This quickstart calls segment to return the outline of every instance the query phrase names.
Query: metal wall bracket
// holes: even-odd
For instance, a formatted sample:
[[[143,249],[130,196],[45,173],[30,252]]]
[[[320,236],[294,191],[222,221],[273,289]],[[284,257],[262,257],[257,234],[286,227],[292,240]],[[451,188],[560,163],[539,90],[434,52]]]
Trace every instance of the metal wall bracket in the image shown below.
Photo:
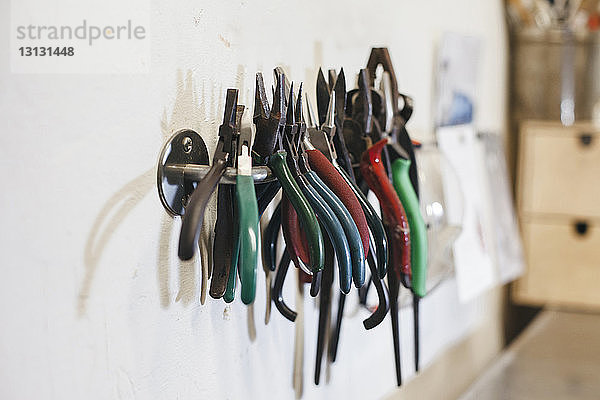
[[[192,130],[184,129],[175,133],[164,146],[160,154],[157,172],[157,179],[158,193],[162,204],[169,214],[173,216],[179,215],[183,215],[184,209],[191,194],[198,183],[185,178],[185,173],[175,174],[168,173],[170,167],[174,165],[179,165],[208,166],[209,162],[208,151],[205,142],[199,134]]]
[[[164,146],[161,151],[157,171],[157,183],[160,200],[164,207],[171,216],[183,215],[188,201],[198,182],[202,180],[210,169],[208,152],[205,142],[199,134],[192,130],[185,129],[175,133]],[[252,168],[252,175],[255,183],[269,182],[275,179],[268,167],[261,166]],[[237,168],[228,167],[220,181],[221,184],[236,184]]]

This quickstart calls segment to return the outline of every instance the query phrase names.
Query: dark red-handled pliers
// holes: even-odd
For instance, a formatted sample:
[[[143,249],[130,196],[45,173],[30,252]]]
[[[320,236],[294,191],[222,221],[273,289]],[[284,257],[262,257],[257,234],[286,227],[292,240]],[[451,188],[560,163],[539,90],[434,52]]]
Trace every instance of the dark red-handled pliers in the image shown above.
[[[387,139],[382,139],[376,143],[364,152],[361,160],[360,169],[363,177],[377,197],[381,205],[389,241],[391,245],[391,263],[394,269],[387,274],[390,293],[390,312],[392,320],[392,325],[397,381],[398,385],[402,384],[400,357],[399,323],[398,314],[398,295],[402,274],[410,274],[410,235],[408,221],[404,208],[397,195],[384,167],[381,157],[382,150],[387,143]]]

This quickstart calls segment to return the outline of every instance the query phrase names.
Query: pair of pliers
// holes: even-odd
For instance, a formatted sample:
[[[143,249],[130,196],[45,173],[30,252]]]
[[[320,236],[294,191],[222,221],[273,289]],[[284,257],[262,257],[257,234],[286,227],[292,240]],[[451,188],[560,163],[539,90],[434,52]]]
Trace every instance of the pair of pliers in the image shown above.
[[[277,143],[277,138],[284,126],[285,97],[281,92],[283,88],[280,84],[273,91],[273,101],[272,108],[266,97],[263,75],[259,71],[255,78],[255,99],[253,117],[253,121],[256,131],[255,140],[252,147],[252,156],[254,165],[266,166],[268,158],[275,150]],[[281,212],[281,207],[278,205],[262,235],[262,263],[266,284],[266,304],[265,323],[269,322],[272,296],[271,283],[272,279],[271,274],[275,271],[276,263],[277,240],[280,228]],[[275,180],[271,182],[256,184],[259,218],[260,218],[281,188],[279,181]]]
[[[196,188],[190,197],[183,216],[180,234],[178,253],[180,259],[185,260],[191,259],[195,253],[206,207],[221,178],[224,174],[227,166],[232,166],[236,155],[236,121],[238,89],[228,89],[227,91],[223,122],[219,128],[219,136],[217,145],[213,155],[212,165],[208,172],[202,180],[198,182]],[[233,211],[231,186],[221,185],[220,196],[219,203],[224,205],[228,213],[227,217],[233,226]],[[223,262],[217,263],[223,266],[223,270],[218,272],[221,279],[224,275],[226,283],[231,262],[231,249],[228,255],[229,263]],[[211,280],[211,296],[217,294]],[[224,292],[226,284],[222,284],[222,288],[221,297]],[[213,275],[213,281],[216,274],[216,268]],[[232,228],[229,228],[226,233],[230,233]]]
[[[383,279],[387,271],[388,255],[388,239],[382,222],[371,204],[367,200],[368,187],[362,181],[362,177],[358,173],[357,182],[354,186],[358,195],[363,201],[365,212],[369,220],[369,226],[377,251],[377,270],[371,256],[369,262],[371,273],[369,281],[359,292],[361,299],[365,296],[372,281],[376,288],[379,300],[378,306],[369,318],[363,322],[367,329],[372,329],[383,321],[390,307],[388,290]],[[358,79],[359,88],[351,90],[347,93],[347,103],[343,134],[346,138],[349,156],[354,165],[359,165],[360,158],[364,150],[372,145],[372,140],[371,136],[373,128],[372,104],[371,91],[368,85],[366,70],[361,70]],[[359,186],[365,188],[360,190]]]
[[[349,185],[350,179],[339,165],[336,156],[327,158],[324,154],[335,154],[331,140],[334,136],[335,130],[334,120],[338,109],[335,95],[331,96],[328,91],[327,96],[327,111],[324,117],[324,124],[319,128],[313,126],[308,127],[309,135],[303,135],[302,144],[303,152],[308,158],[312,170],[306,175],[315,187],[322,187],[331,193],[322,195],[326,199],[330,199],[330,204],[343,226],[346,238],[350,245],[352,264],[353,279],[356,286],[361,287],[364,283],[364,267],[365,255],[369,250],[369,234],[365,216],[358,200]],[[333,281],[333,268],[327,269],[327,261],[323,279],[320,300],[319,323],[317,343],[317,355],[315,371],[315,383],[318,384],[320,377],[320,370],[325,340],[325,333],[328,327],[331,298],[331,285]],[[338,323],[330,341],[330,355],[332,348],[335,354],[343,310],[343,301],[347,292],[341,284],[340,305],[338,309]],[[313,125],[316,120],[313,116],[307,99],[308,120]],[[334,244],[331,251],[338,255],[339,261],[340,248]],[[313,181],[318,177],[326,183],[325,187]],[[344,282],[345,277],[343,273],[344,269],[340,267],[340,282]],[[343,70],[338,82],[344,83]],[[304,169],[309,170],[304,157]],[[333,259],[333,254],[329,258],[326,250],[326,259]],[[343,114],[343,101],[341,110]],[[302,125],[301,132],[305,129]],[[315,140],[315,145],[310,141]]]
[[[270,109],[265,90],[262,74],[258,73],[256,83],[256,97],[254,121],[257,129],[257,133],[253,153],[259,160],[270,168],[283,189],[285,201],[289,201],[299,220],[299,223],[306,235],[309,258],[307,263],[309,268],[308,272],[312,274],[311,295],[317,296],[320,285],[320,281],[324,264],[324,247],[323,238],[316,215],[292,174],[287,163],[287,156],[283,143],[283,137],[285,126],[286,112],[285,97],[285,75],[279,73],[276,77],[277,83],[274,91],[273,110]],[[266,188],[261,195],[257,192],[259,199],[259,204],[264,196],[269,196],[268,203],[276,193]],[[274,227],[271,231],[279,231]],[[269,144],[263,147],[263,143]]]
[[[215,222],[214,232],[213,253],[213,269],[211,279],[209,292],[210,296],[216,299],[224,297],[232,270],[236,270],[238,258],[238,249],[237,247],[239,238],[237,228],[236,203],[236,188],[232,184],[219,183],[217,190],[217,218]],[[245,106],[237,104],[237,99],[235,116],[234,134],[231,141],[231,147],[228,159],[226,164],[227,168],[235,168],[237,163],[238,147],[238,141],[241,125],[241,119],[244,112]]]
[[[337,255],[340,279],[340,289],[344,292],[349,292],[352,276],[352,253],[349,243],[359,247],[359,259],[365,258],[362,254],[362,244],[358,230],[345,206],[310,167],[303,146],[306,133],[302,103],[302,90],[299,91],[294,110],[294,88],[290,86],[284,135],[284,146],[288,154],[287,161],[293,176],[316,213],[327,236],[333,244],[332,255]],[[276,212],[280,209],[285,240],[287,246],[277,272],[272,295],[276,306],[287,319],[294,320],[295,315],[283,301],[281,294],[281,290],[290,260],[301,265],[307,261],[308,256],[296,212],[290,205],[285,195]],[[333,264],[325,262],[325,272],[321,286],[321,300],[330,296],[331,285],[333,281],[332,272]],[[276,220],[272,220],[269,224],[266,231],[270,235],[278,230]],[[274,254],[268,245],[270,264],[274,266]],[[325,256],[327,261],[330,252],[326,251]]]
[[[245,106],[237,104],[238,90],[228,88],[223,122],[219,129],[219,139],[213,158],[213,164],[204,178],[199,182],[190,199],[183,218],[179,246],[179,257],[185,260],[193,257],[206,206],[218,184],[218,206],[213,250],[214,254],[213,270],[210,294],[215,298],[226,296],[225,300],[229,302],[233,300],[235,285],[235,275],[239,260],[240,277],[242,284],[242,301],[246,304],[252,303],[255,295],[256,277],[258,228],[258,217],[249,150],[252,143],[252,131],[247,129],[240,134],[241,121]],[[219,184],[221,178],[227,168],[236,166],[238,170],[236,185]]]
[[[299,88],[296,110],[298,123],[292,120],[292,113],[288,104],[288,119],[286,127],[286,141],[290,158],[291,167],[298,183],[309,200],[319,219],[322,229],[325,233],[325,265],[319,298],[319,315],[315,371],[314,380],[315,384],[319,384],[322,360],[325,342],[325,335],[329,321],[329,312],[334,273],[334,255],[337,260],[338,265],[340,289],[343,294],[349,292],[354,269],[356,252],[351,249],[358,249],[358,263],[364,262],[364,252],[358,230],[349,212],[341,201],[327,186],[315,172],[311,170],[304,148],[306,131],[302,110],[302,92]],[[290,105],[293,101],[293,84],[290,90]],[[290,237],[291,241],[298,241],[300,236]],[[355,284],[360,285],[360,281],[355,280]],[[296,243],[301,248],[302,243]]]
[[[331,187],[335,187],[349,209],[353,211],[353,216],[360,231],[369,267],[374,274],[382,278],[386,274],[387,262],[387,239],[381,220],[356,183],[351,158],[346,146],[343,133],[343,126],[345,118],[346,86],[343,68],[337,75],[335,70],[329,70],[329,82],[326,82],[323,72],[320,68],[317,79],[317,93],[319,121],[321,125],[321,129],[309,129],[311,140],[321,152],[314,150],[309,152],[309,158],[312,166],[322,174]],[[335,325],[330,338],[329,355],[333,362],[336,358],[345,301],[345,296],[340,294]],[[379,309],[363,322],[367,329],[373,328],[383,320],[388,309],[387,293],[385,288],[381,285],[377,285],[379,298]],[[376,246],[369,246],[369,230],[373,237]],[[376,267],[372,252],[376,251],[378,263]],[[364,284],[364,271],[361,277]]]
[[[387,273],[390,303],[390,313],[392,325],[397,382],[401,385],[400,344],[399,338],[398,299],[400,282],[403,276],[410,273],[410,233],[406,213],[387,173],[382,153],[386,149],[387,139],[382,139],[377,118],[375,118],[373,111],[378,109],[382,103],[379,94],[371,88],[367,71],[362,69],[358,79],[359,88],[348,95],[351,100],[347,113],[351,118],[344,133],[355,160],[360,160],[361,180],[366,184],[365,191],[372,190],[379,200],[383,216],[383,220],[390,245],[390,255],[392,270]]]
[[[237,169],[235,192],[236,219],[235,224],[237,228],[233,249],[234,249],[232,263],[229,273],[224,299],[228,303],[233,301],[235,296],[236,274],[238,267],[241,286],[241,299],[244,304],[250,304],[255,300],[256,286],[258,243],[258,223],[259,219],[258,208],[252,172],[252,159],[251,152],[254,128],[250,121],[244,121],[244,127],[240,130],[241,123],[238,123],[237,155],[236,159]],[[237,119],[241,120],[244,110],[238,106]]]
[[[309,201],[310,205],[316,213],[321,224],[331,240],[337,258],[340,280],[340,290],[344,293],[349,293],[352,278],[358,287],[362,285],[359,268],[354,269],[355,262],[359,265],[364,262],[364,253],[359,232],[349,212],[341,201],[311,168],[303,147],[306,130],[302,109],[302,85],[297,96],[296,108],[294,111],[294,92],[292,84],[290,89],[284,143],[288,156],[288,164],[296,181]],[[298,253],[304,253],[300,235],[290,238],[294,247],[298,249]]]
[[[353,193],[330,162],[313,146],[306,134],[307,129],[302,112],[302,95],[300,90],[297,101],[296,114],[298,121],[296,130],[290,127],[286,132],[288,141],[289,153],[294,155],[289,159],[293,162],[292,170],[297,172],[296,179],[305,192],[315,210],[324,229],[328,233],[329,242],[326,242],[326,261],[320,296],[320,307],[315,374],[315,383],[319,384],[322,357],[324,349],[326,329],[329,321],[329,313],[331,298],[331,288],[333,281],[333,254],[337,258],[338,264],[340,288],[343,295],[349,292],[352,279],[357,287],[364,285],[364,272],[365,252],[364,243],[354,219],[346,204],[358,211],[363,224],[366,228],[365,217]],[[329,108],[327,125],[333,125],[335,97],[332,97]],[[337,178],[336,184],[325,184],[321,177],[330,181]],[[312,164],[316,164],[319,174],[312,170]],[[290,102],[293,96],[293,88],[290,88]],[[322,161],[314,163],[314,159]],[[308,162],[313,158],[313,163]]]
[[[384,71],[382,77],[380,90],[383,95],[385,122],[382,132],[383,136],[388,138],[391,145],[389,155],[391,166],[391,174],[395,190],[404,206],[407,214],[411,235],[411,251],[410,282],[407,286],[411,289],[413,296],[414,340],[415,356],[415,370],[419,370],[419,301],[426,293],[427,257],[428,252],[427,229],[419,207],[418,192],[419,188],[417,174],[417,166],[412,143],[405,126],[412,113],[412,99],[399,93],[391,59],[387,48],[373,49],[368,64],[368,69],[373,77],[378,65],[382,65]],[[402,99],[403,107],[399,107]]]
[[[384,222],[391,245],[391,260],[393,268],[387,275],[390,299],[390,313],[392,321],[392,325],[397,382],[400,386],[402,381],[401,375],[398,306],[398,298],[401,275],[410,270],[410,234],[407,216],[403,206],[395,191],[393,186],[387,175],[382,159],[382,150],[387,143],[387,139],[382,139],[371,146],[363,153],[360,166],[362,176],[377,197],[381,206],[384,218]]]
[[[410,264],[403,263],[400,273],[400,277],[403,284],[413,292],[414,341],[415,347],[415,369],[419,371],[419,299],[425,295],[425,287],[427,260],[427,242],[426,227],[420,212],[418,197],[418,190],[417,167],[412,142],[406,130],[405,125],[412,113],[412,99],[398,92],[397,83],[388,50],[384,48],[374,48],[371,53],[368,64],[367,70],[371,79],[375,79],[377,67],[381,65],[384,71],[382,75],[379,89],[372,88],[375,136],[386,141],[387,146],[383,147],[383,161],[394,188],[405,209],[411,236]],[[398,283],[394,281],[394,287],[390,287],[392,297],[397,296]],[[399,340],[395,330],[395,348],[399,349]],[[392,317],[394,320],[396,312],[392,308]],[[398,381],[400,384],[400,374],[398,370]],[[399,108],[401,99],[403,106]],[[400,362],[397,358],[397,368]]]
[[[311,126],[308,127],[303,143],[311,167],[317,174],[332,190],[345,206],[358,230],[359,238],[354,234],[354,239],[360,241],[361,246],[356,246],[352,251],[354,282],[356,287],[362,287],[365,279],[364,267],[365,259],[370,250],[368,221],[361,203],[361,199],[355,193],[354,177],[351,165],[348,169],[350,173],[340,163],[341,159],[348,159],[347,151],[340,134],[341,130],[338,125],[343,123],[339,121],[338,113],[343,113],[345,92],[345,79],[343,69],[335,79],[335,86],[324,88],[321,84],[317,83],[317,96],[320,100],[319,115],[325,106],[324,102],[327,100],[326,108],[319,128],[315,127],[311,108],[307,99],[307,110],[310,117]],[[341,145],[343,154],[338,157],[337,149]],[[318,82],[322,82],[323,76],[322,71],[320,70]],[[342,92],[342,96],[338,96],[338,91]],[[351,237],[351,231],[346,233]]]

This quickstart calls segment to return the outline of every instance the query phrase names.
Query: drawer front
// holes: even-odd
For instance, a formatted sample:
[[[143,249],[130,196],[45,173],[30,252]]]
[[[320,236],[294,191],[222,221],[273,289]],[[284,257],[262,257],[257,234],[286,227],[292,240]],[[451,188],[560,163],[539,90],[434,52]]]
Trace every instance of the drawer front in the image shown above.
[[[526,274],[517,282],[514,293],[517,301],[540,304],[545,303],[567,306],[600,307],[600,258],[597,253],[600,248],[600,226],[573,222],[569,223],[522,222],[522,227],[527,265]]]
[[[564,128],[560,126],[525,124],[522,133],[520,173],[520,210],[522,214],[558,214],[578,216],[600,217],[600,133],[583,127]]]

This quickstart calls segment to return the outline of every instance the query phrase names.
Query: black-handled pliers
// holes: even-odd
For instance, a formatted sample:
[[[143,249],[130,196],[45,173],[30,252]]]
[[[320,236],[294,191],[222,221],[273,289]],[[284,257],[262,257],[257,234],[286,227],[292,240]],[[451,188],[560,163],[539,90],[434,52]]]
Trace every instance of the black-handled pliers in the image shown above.
[[[226,99],[223,122],[219,128],[219,137],[217,145],[213,155],[213,162],[211,168],[205,176],[197,185],[189,200],[183,216],[180,234],[178,253],[180,259],[185,260],[191,259],[195,254],[206,207],[212,195],[232,158],[237,150],[235,146],[236,122],[237,103],[238,93],[238,89],[228,89]]]

